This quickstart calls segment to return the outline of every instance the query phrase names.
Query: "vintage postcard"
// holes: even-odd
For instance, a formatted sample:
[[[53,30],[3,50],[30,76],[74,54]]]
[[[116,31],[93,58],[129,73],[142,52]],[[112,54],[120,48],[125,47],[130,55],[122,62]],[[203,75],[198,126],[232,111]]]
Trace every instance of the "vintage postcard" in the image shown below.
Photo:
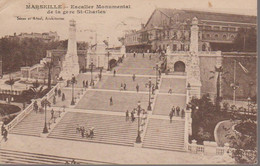
[[[187,164],[257,164],[257,158],[257,12],[257,0],[54,0],[0,0],[0,124],[1,128],[0,149],[0,164],[42,164],[46,165],[69,164],[102,164],[106,165],[123,164],[167,164],[174,165]]]

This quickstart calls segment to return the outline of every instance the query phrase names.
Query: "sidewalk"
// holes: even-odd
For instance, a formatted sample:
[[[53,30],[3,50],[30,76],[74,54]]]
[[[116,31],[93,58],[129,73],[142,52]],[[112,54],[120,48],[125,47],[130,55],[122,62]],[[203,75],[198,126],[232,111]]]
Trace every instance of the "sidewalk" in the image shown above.
[[[17,135],[13,134],[9,134],[7,142],[2,142],[1,148],[4,149],[19,151],[44,154],[55,155],[66,157],[77,158],[92,160],[117,163],[120,164],[207,164],[222,163],[221,159],[220,157],[206,156],[201,155],[182,152],[167,151],[142,148],[130,147],[113,145],[92,143],[88,142],[71,141],[59,139],[45,138],[38,137]]]

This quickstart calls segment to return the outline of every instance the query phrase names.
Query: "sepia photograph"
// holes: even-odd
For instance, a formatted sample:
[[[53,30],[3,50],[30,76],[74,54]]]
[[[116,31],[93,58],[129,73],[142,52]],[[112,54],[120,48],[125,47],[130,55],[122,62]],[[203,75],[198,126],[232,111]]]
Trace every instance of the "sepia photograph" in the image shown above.
[[[258,164],[257,131],[257,78],[257,0],[89,0],[0,0],[0,124],[1,128],[0,147],[0,165],[111,165],[145,165],[166,164],[171,165],[214,164],[226,165],[231,164]]]

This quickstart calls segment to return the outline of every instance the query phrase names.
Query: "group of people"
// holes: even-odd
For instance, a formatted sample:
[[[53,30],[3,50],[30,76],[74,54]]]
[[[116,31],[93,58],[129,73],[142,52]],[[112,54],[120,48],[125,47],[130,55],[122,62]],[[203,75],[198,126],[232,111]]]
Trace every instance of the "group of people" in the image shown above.
[[[55,96],[61,97],[61,100],[64,101],[65,101],[65,95],[66,94],[62,93],[63,92],[59,89],[56,88],[54,89],[55,95],[53,98],[53,104],[56,104],[56,97]]]
[[[5,141],[7,141],[7,138],[8,132],[4,125],[4,122],[1,127],[1,135],[4,137],[2,139]],[[1,142],[1,141],[0,140],[0,142]]]
[[[133,56],[135,59],[136,55],[136,52],[133,52]],[[143,59],[145,56],[145,54],[143,52],[142,55]],[[149,54],[149,58],[151,61],[151,54]]]
[[[147,118],[147,113],[144,109],[141,113],[140,111],[140,115],[139,115],[141,119],[141,131],[142,131],[145,124],[145,122]],[[131,114],[129,117],[129,112],[127,109],[126,114],[126,121],[130,121],[129,120],[131,117],[131,122],[134,122],[135,120],[136,119],[135,114],[138,114],[136,113],[138,112],[133,109],[130,114]]]
[[[178,105],[175,109],[175,106],[173,106],[169,114],[170,120],[171,123],[172,121],[173,116],[181,116],[179,117],[183,118],[185,117],[185,113],[184,109],[181,109]]]
[[[75,159],[71,159],[73,160],[71,162],[67,161],[66,160],[65,164],[80,164],[76,162]]]
[[[120,90],[120,91],[125,90],[126,90],[126,83],[122,84],[124,83],[121,83]]]
[[[92,127],[87,129],[86,130],[84,126],[79,126],[77,123],[76,132],[76,133],[80,133],[83,139],[84,137],[88,138],[91,138],[91,140],[94,136],[94,127]]]

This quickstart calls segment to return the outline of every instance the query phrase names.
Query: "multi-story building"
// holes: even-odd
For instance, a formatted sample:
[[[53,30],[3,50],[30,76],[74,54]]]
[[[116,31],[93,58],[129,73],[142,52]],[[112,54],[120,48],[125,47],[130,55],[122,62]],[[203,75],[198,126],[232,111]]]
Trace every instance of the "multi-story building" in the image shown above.
[[[248,29],[252,28],[256,29],[256,16],[241,15],[233,14],[220,13],[201,11],[187,10],[169,9],[159,8],[155,9],[145,25],[142,25],[141,29],[136,31],[136,30],[126,34],[125,37],[125,41],[124,41],[127,51],[158,51],[162,50],[166,51],[168,45],[172,51],[188,51],[190,43],[190,33],[191,21],[195,16],[198,20],[199,32],[198,36],[199,38],[199,50],[204,51],[213,51],[222,50],[223,46],[226,48],[231,48],[227,45],[232,45],[238,32],[241,29]]]
[[[49,42],[57,41],[61,38],[60,37],[57,33],[58,32],[54,32],[50,31],[51,32],[39,33],[33,33],[35,32],[29,33],[20,33],[18,36],[15,32],[13,36],[6,36],[7,38],[14,39],[14,40],[17,39],[24,40],[22,39],[30,38],[44,40],[42,41]]]

